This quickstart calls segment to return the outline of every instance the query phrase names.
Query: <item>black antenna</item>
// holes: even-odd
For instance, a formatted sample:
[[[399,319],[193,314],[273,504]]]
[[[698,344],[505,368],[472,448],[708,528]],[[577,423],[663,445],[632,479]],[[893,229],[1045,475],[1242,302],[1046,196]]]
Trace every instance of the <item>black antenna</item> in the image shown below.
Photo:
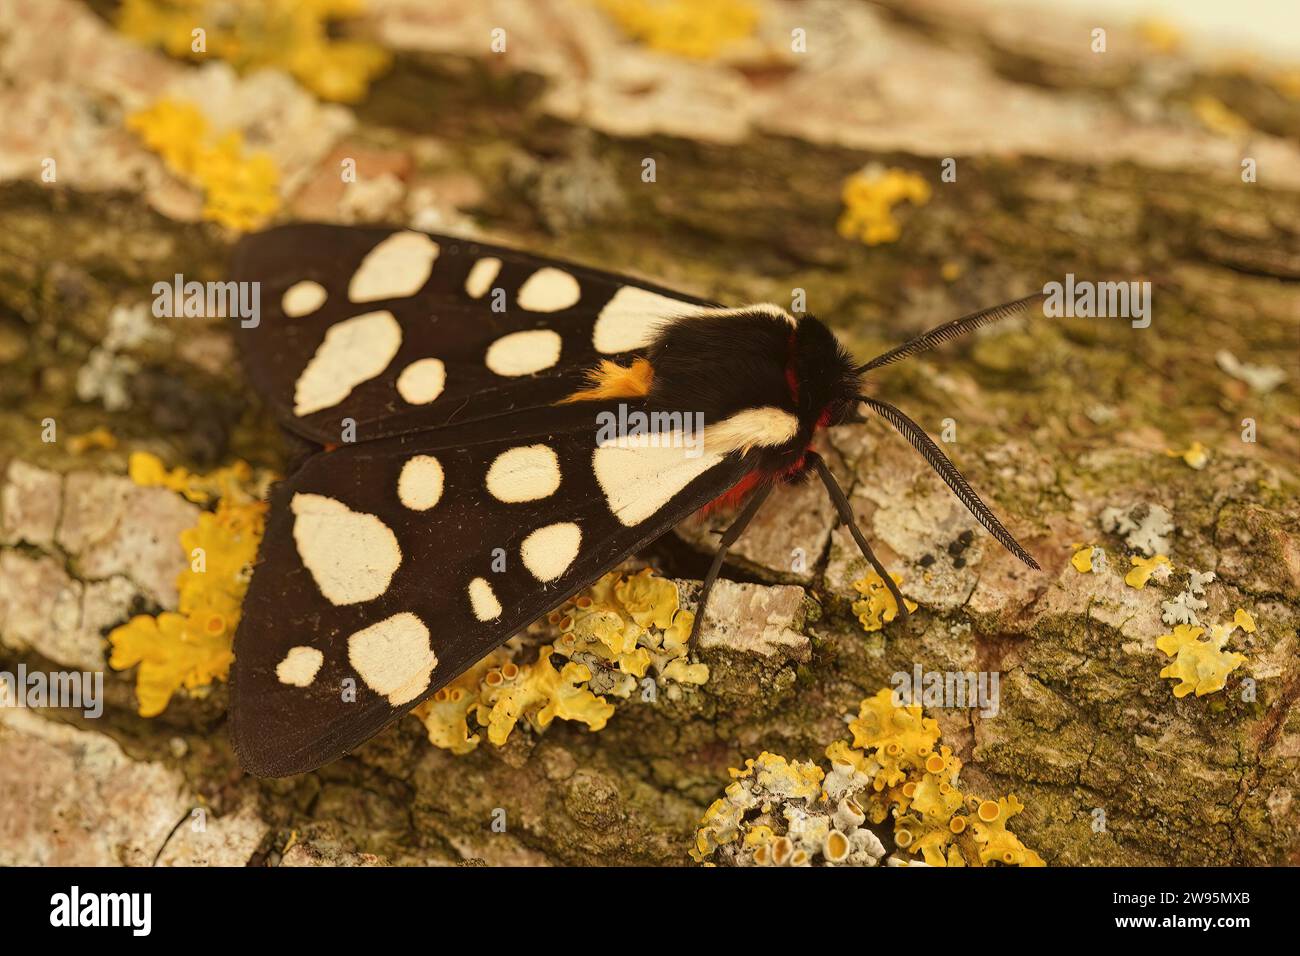
[[[880,355],[857,368],[859,374],[888,365],[921,352],[927,351],[945,342],[1002,319],[1023,313],[1047,298],[1042,292],[1024,298],[969,314],[936,327]]]
[[[857,523],[849,499],[837,482],[821,455],[814,451],[807,451],[805,458],[817,471],[837,512],[841,524],[847,527],[862,553],[871,565],[895,600],[899,619],[906,620],[910,614],[904,597],[890,574],[874,554]]]
[[[1038,563],[1015,539],[979,497],[949,458],[917,424],[893,405],[873,398],[858,396],[859,400],[868,405],[903,435],[922,455],[974,516],[1004,547],[1032,569],[1040,570]]]

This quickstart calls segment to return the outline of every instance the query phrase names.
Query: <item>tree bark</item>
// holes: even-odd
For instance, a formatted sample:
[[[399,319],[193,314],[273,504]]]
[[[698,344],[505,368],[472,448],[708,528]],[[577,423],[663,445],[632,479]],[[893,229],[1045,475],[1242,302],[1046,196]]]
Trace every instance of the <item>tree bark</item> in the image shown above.
[[[305,776],[269,782],[240,775],[225,732],[225,686],[178,698],[156,719],[136,717],[132,675],[106,669],[104,634],[131,614],[166,607],[184,558],[175,537],[198,512],[164,489],[136,489],[124,477],[127,452],[142,449],[198,471],[240,457],[260,468],[285,469],[285,446],[237,367],[220,320],[160,320],[160,335],[106,348],[113,308],[148,302],[152,282],[174,275],[222,279],[232,236],[159,213],[140,192],[13,180],[0,185],[0,475],[4,475],[0,591],[0,670],[105,669],[107,708],[102,718],[0,708],[0,863],[367,863],[686,864],[696,823],[745,759],[765,750],[818,763],[860,701],[911,670],[997,672],[1002,693],[996,717],[954,708],[933,710],[971,788],[994,797],[1013,791],[1027,806],[1012,828],[1051,865],[1300,864],[1300,532],[1297,350],[1300,346],[1300,193],[1261,164],[1258,183],[1241,182],[1236,143],[1219,170],[1189,168],[1172,156],[1104,142],[1076,160],[1054,147],[957,151],[957,183],[940,183],[941,151],[889,147],[880,129],[856,145],[759,121],[733,144],[652,131],[619,136],[543,106],[556,78],[456,53],[405,51],[354,112],[357,127],[307,177],[285,215],[311,215],[341,151],[390,158],[407,191],[429,184],[497,237],[532,251],[626,272],[729,303],[790,300],[795,288],[863,360],[933,324],[1065,278],[1152,282],[1152,325],[1088,318],[1018,321],[879,373],[869,389],[906,410],[936,438],[950,424],[949,455],[1044,568],[1030,573],[983,533],[908,445],[879,420],[831,429],[819,446],[850,495],[860,523],[919,611],[867,634],[849,609],[865,566],[816,483],[779,490],[732,552],[700,650],[711,680],[684,701],[622,704],[602,732],[562,723],[457,757],[429,746],[419,722],[406,718],[348,757]],[[1297,147],[1300,107],[1255,72],[1222,72],[1179,59],[1158,87],[1126,66],[1073,69],[1032,40],[975,17],[944,18],[945,4],[874,7],[886,39],[913,51],[897,83],[925,83],[925,49],[1062,110],[1139,94],[1151,127],[1192,128],[1187,105],[1203,94],[1225,103],[1280,155]],[[1161,613],[1192,571],[1214,571],[1202,623],[1229,621],[1243,607],[1259,625],[1230,643],[1248,659],[1218,693],[1175,699],[1155,639],[1171,630]],[[871,161],[918,172],[935,186],[926,206],[899,208],[901,239],[871,248],[836,234],[843,180]],[[1102,511],[1155,505],[1170,512],[1172,577],[1139,589],[1124,584],[1132,545],[1103,526]],[[712,523],[691,523],[643,557],[686,579],[703,572]],[[108,427],[118,446],[79,453],[41,438],[46,417],[67,437]],[[1224,369],[1237,361],[1284,368],[1286,380],[1266,392]],[[1108,552],[1108,570],[1082,574],[1070,560],[1086,544]],[[1196,441],[1211,451],[1203,469],[1168,454]],[[936,111],[934,137],[972,122]],[[128,404],[106,409],[103,388],[119,379]],[[948,548],[969,528],[977,533],[958,562]],[[640,181],[643,158],[656,159],[657,183]],[[1257,441],[1242,441],[1243,419],[1255,421]]]

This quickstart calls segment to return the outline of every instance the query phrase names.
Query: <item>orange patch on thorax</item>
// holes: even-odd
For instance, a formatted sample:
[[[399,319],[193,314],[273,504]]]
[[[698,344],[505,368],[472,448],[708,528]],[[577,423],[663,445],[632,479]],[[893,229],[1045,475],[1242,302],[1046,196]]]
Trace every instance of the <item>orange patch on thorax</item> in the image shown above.
[[[628,368],[609,360],[602,360],[599,366],[587,372],[589,387],[579,390],[560,400],[559,404],[616,398],[638,398],[648,396],[654,376],[653,368],[647,359],[638,358]]]

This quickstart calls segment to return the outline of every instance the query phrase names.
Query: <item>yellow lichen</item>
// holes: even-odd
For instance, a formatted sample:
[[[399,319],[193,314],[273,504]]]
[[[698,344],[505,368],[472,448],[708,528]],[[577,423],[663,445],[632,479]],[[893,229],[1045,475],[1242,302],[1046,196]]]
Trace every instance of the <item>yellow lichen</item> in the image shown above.
[[[812,762],[789,761],[778,755],[765,751],[756,758],[746,759],[744,769],[732,768],[729,772],[733,779],[741,779],[753,776],[758,786],[770,794],[786,799],[815,799],[822,793],[821,783],[825,776],[823,771]]]
[[[870,774],[874,772],[875,767],[870,767],[862,752],[851,747],[847,741],[837,740],[828,746],[825,752],[827,757],[833,763],[848,766],[861,773]]]
[[[591,677],[591,671],[584,665],[568,662],[558,672],[550,662],[553,649],[547,645],[541,649],[538,660],[526,668],[516,668],[518,675],[503,680],[486,691],[477,706],[476,715],[479,724],[487,727],[489,740],[496,746],[502,746],[520,718],[526,718],[536,731],[544,730],[556,717],[583,722],[592,730],[601,730],[614,710],[613,706],[583,686]]]
[[[635,622],[642,627],[654,626],[663,629],[669,628],[679,607],[679,597],[676,585],[671,581],[656,576],[647,568],[637,574],[617,580],[614,587],[614,594],[622,603]]]
[[[993,823],[989,810],[1000,805],[963,794],[959,787],[960,761],[946,745],[935,749],[939,739],[938,722],[924,716],[919,705],[897,706],[892,691],[885,689],[862,702],[858,718],[848,726],[853,735],[852,748],[862,749],[862,763],[879,765],[866,800],[873,820],[880,822],[893,814],[897,844],[911,855],[919,855],[931,866],[980,865],[990,862],[1042,866],[1042,861],[1001,826],[988,831],[995,847],[990,852],[975,851],[982,831],[974,819],[982,820],[986,829]],[[973,802],[976,813],[972,819],[958,812]],[[1005,799],[1006,806],[1017,805],[1013,796]],[[843,760],[843,746],[833,752]]]
[[[632,575],[612,571],[528,630],[545,634],[549,643],[541,647],[535,659],[520,653],[521,648],[503,649],[490,656],[488,665],[472,668],[447,686],[462,695],[440,692],[413,711],[424,723],[431,743],[458,754],[474,750],[480,739],[474,727],[486,729],[489,742],[501,747],[522,718],[536,731],[542,731],[556,718],[585,722],[593,731],[601,729],[615,708],[604,695],[625,699],[648,682],[671,697],[681,696],[685,688],[707,682],[708,666],[690,660],[687,641],[694,618],[690,611],[681,608],[677,585],[645,569]]]
[[[896,600],[878,573],[873,571],[866,576],[853,582],[853,586],[864,598],[851,604],[851,611],[856,615],[864,630],[868,632],[880,631],[886,623],[892,622],[897,616],[899,612]],[[904,596],[905,603],[909,611],[914,610],[919,606]],[[904,579],[901,575],[890,573],[895,584],[901,584]]]
[[[1182,43],[1182,35],[1178,28],[1168,21],[1156,18],[1145,18],[1138,21],[1136,28],[1142,40],[1146,46],[1156,52],[1163,54],[1171,54],[1178,51]]]
[[[1210,457],[1209,450],[1199,441],[1193,441],[1190,446],[1182,450],[1166,449],[1165,454],[1169,457],[1175,457],[1182,458],[1188,466],[1196,470],[1201,470],[1208,464]]]
[[[737,865],[775,865],[822,862],[831,865],[876,865],[886,852],[865,822],[894,821],[894,841],[898,855],[922,859],[931,866],[1044,865],[1043,861],[1006,828],[1006,822],[1024,808],[1012,794],[995,802],[962,792],[960,785],[961,762],[949,746],[939,745],[939,726],[916,705],[898,706],[889,688],[861,701],[858,717],[849,725],[853,741],[836,740],[825,749],[833,769],[826,775],[815,764],[793,762],[766,751],[730,772],[734,780],[701,820],[690,855],[699,863],[715,859]]]
[[[669,662],[663,669],[663,676],[668,680],[679,684],[700,685],[707,681],[709,674],[707,665],[700,663],[689,663],[680,659],[676,659]]]
[[[817,856],[832,864],[852,862],[855,855],[862,860],[876,848],[882,856],[884,850],[868,831],[859,831],[862,815],[833,816],[823,797],[824,772],[813,762],[793,761],[766,751],[746,761],[743,768],[731,768],[732,782],[725,788],[724,795],[709,806],[700,823],[690,855],[698,862],[705,862],[721,848],[728,847],[729,858],[755,865],[796,866],[810,865]]]
[[[225,496],[217,504],[215,512],[201,512],[197,525],[180,533],[180,543],[190,563],[178,576],[179,608],[183,614],[206,608],[224,615],[231,624],[231,635],[238,620],[243,598],[251,578],[251,571],[264,528],[266,504],[260,501],[239,502],[232,496]]]
[[[423,722],[430,742],[457,755],[464,755],[475,749],[480,741],[480,734],[469,731],[468,720],[480,703],[480,689],[487,674],[498,667],[507,659],[502,651],[495,651],[476,663],[413,710],[413,714]]]
[[[1167,576],[1173,565],[1167,556],[1159,554],[1149,558],[1138,556],[1131,556],[1130,561],[1133,567],[1125,576],[1125,584],[1136,589],[1143,589],[1153,575],[1159,579]]]
[[[711,59],[717,57],[729,47],[752,36],[759,22],[759,10],[753,0],[595,0],[625,33],[652,49],[696,59]]]
[[[938,741],[940,734],[937,721],[924,717],[920,705],[895,706],[891,689],[884,689],[861,702],[858,717],[849,723],[853,748],[876,750],[875,758],[883,765],[876,777],[877,790],[893,786],[905,778],[910,770],[920,769]]]
[[[1300,68],[1288,68],[1273,72],[1268,78],[1269,82],[1276,90],[1289,99],[1300,101]]]
[[[871,166],[847,178],[842,189],[843,210],[837,224],[838,234],[847,239],[856,239],[870,246],[898,240],[900,233],[900,225],[891,212],[893,207],[904,200],[909,201],[918,206],[926,204],[931,196],[931,187],[921,175],[898,168],[883,169],[877,166]]]
[[[1200,640],[1205,631],[1204,627],[1185,624],[1177,625],[1172,632],[1156,638],[1157,647],[1167,655],[1176,659],[1160,671],[1160,677],[1175,680],[1174,696],[1181,698],[1193,692],[1199,697],[1223,689],[1228,675],[1246,661],[1245,655],[1223,650],[1224,646],[1238,627],[1252,633],[1256,625],[1249,613],[1240,609],[1231,623],[1212,625],[1208,638]]]
[[[233,659],[232,642],[224,623],[214,633],[208,631],[205,622],[189,616],[168,611],[156,616],[140,615],[110,633],[109,638],[112,649],[108,663],[115,669],[123,670],[137,665],[136,692],[140,717],[155,717],[164,710],[177,690],[183,687],[197,692],[215,681],[227,679],[229,667]]]
[[[110,632],[110,666],[120,671],[138,665],[136,688],[139,715],[152,718],[163,711],[176,691],[183,687],[200,695],[213,682],[227,679],[235,633],[264,525],[266,505],[235,485],[252,477],[246,463],[206,475],[189,475],[185,488],[174,488],[177,492],[205,487],[229,489],[212,512],[202,512],[196,525],[180,533],[180,545],[187,565],[178,577],[178,611],[152,615],[139,615]],[[151,467],[145,469],[146,478],[156,477]]]
[[[1070,563],[1079,573],[1099,573],[1105,564],[1105,554],[1103,550],[1095,546],[1089,545],[1084,545],[1073,554]]]
[[[980,863],[987,864],[993,862],[1009,865],[1042,867],[1044,863],[1035,852],[1025,847],[1015,835],[1006,829],[1007,820],[1024,810],[1023,804],[1012,794],[995,802],[983,801],[979,805],[977,814],[970,820],[971,833],[979,848]]]
[[[241,132],[234,130],[219,134],[212,130],[206,118],[195,104],[165,98],[127,118],[127,127],[138,134],[146,145],[158,154],[173,173],[205,193],[204,217],[237,230],[248,231],[262,225],[281,206],[278,190],[279,175],[274,162],[267,153],[246,153]]]
[[[1251,127],[1248,121],[1225,105],[1222,101],[1208,94],[1196,96],[1192,103],[1192,110],[1199,121],[1210,131],[1228,137],[1239,137],[1251,132]]]
[[[702,862],[719,847],[737,840],[747,806],[731,798],[741,789],[737,786],[727,787],[726,795],[716,800],[707,808],[697,831],[695,845],[689,854],[698,862]],[[745,843],[759,849],[771,839],[772,830],[763,825],[760,835],[751,841],[749,832],[745,837]]]
[[[203,475],[191,473],[181,467],[169,470],[158,456],[144,452],[133,452],[128,461],[128,474],[133,482],[143,487],[165,487],[198,504],[207,504],[216,498],[246,500],[249,496],[246,489],[252,478],[252,471],[246,462],[238,461],[231,465]]]
[[[354,103],[363,99],[372,80],[386,70],[392,59],[385,49],[369,42],[336,38],[339,22],[359,16],[365,6],[363,0],[124,0],[117,14],[117,29],[135,40],[164,49],[170,55],[198,61],[214,57],[226,61],[241,72],[267,68],[284,70],[323,99]],[[202,37],[195,35],[195,29],[203,29]]]
[[[91,450],[111,450],[117,447],[117,438],[107,429],[101,425],[85,433],[71,436],[68,440],[68,449],[74,455],[81,455]]]

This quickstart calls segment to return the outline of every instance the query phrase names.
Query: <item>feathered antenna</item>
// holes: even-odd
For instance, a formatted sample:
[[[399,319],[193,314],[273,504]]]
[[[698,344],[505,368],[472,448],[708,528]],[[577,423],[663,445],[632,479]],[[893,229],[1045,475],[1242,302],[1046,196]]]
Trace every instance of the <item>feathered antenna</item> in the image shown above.
[[[934,328],[880,355],[857,368],[859,374],[883,367],[908,357],[931,349],[945,342],[1002,319],[1024,313],[1047,298],[1042,292],[1018,300],[972,313]]]
[[[859,400],[873,409],[903,435],[922,455],[974,516],[1006,549],[1031,568],[1039,571],[1040,567],[1030,554],[1021,546],[980,498],[953,463],[925,432],[911,419],[891,404],[864,396],[858,396]]]
[[[1031,555],[1021,546],[980,498],[949,458],[917,424],[900,410],[887,402],[859,395],[859,400],[874,410],[904,436],[921,454],[980,523],[1009,551],[1035,571],[1041,568]],[[1026,313],[1047,299],[1044,293],[1037,293],[1014,301],[972,313],[934,328],[882,354],[857,368],[859,374],[883,367],[913,355],[927,351],[943,343],[1005,318]]]

